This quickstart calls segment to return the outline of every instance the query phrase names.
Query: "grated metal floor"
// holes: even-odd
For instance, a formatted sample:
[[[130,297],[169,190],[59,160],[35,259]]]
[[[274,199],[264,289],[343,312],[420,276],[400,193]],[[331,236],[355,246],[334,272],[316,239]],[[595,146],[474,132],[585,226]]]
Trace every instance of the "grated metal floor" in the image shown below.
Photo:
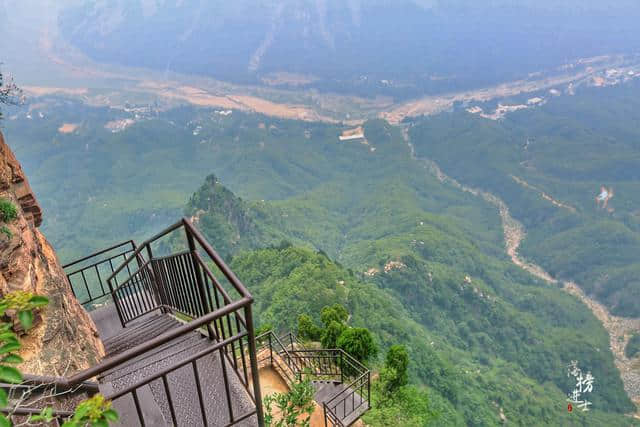
[[[198,381],[201,387],[205,411],[202,413],[199,401],[193,365],[190,363],[167,374],[167,384],[170,392],[168,397],[163,382],[160,378],[139,389],[139,397],[146,425],[173,425],[169,402],[171,397],[178,426],[218,426],[227,425],[231,420],[228,408],[222,370],[222,359],[218,350],[197,360]],[[199,333],[195,331],[171,341],[139,356],[107,372],[101,380],[101,389],[105,392],[121,390],[143,379],[148,378],[215,343]],[[159,314],[140,321],[136,324],[124,329],[104,342],[108,357],[120,353],[182,324],[168,315]],[[253,401],[231,367],[229,361],[225,357],[234,419],[254,409]],[[132,397],[130,393],[115,400],[114,407],[120,414],[120,426],[140,426]],[[257,422],[255,415],[237,424],[241,426],[256,426]]]

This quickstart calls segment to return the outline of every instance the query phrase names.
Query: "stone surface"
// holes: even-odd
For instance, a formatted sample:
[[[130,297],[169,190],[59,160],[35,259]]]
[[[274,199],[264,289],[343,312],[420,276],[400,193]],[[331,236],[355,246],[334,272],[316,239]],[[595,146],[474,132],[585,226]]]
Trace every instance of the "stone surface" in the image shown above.
[[[77,303],[71,292],[65,275],[51,245],[37,228],[42,220],[42,213],[21,166],[0,133],[0,197],[14,203],[18,209],[18,218],[8,224],[0,223],[9,230],[11,237],[0,232],[0,294],[21,290],[47,296],[50,302],[48,306],[41,310],[38,323],[23,338],[23,347],[21,354],[25,360],[21,367],[24,372],[35,374],[68,375],[96,364],[104,353],[95,325],[83,308]]]

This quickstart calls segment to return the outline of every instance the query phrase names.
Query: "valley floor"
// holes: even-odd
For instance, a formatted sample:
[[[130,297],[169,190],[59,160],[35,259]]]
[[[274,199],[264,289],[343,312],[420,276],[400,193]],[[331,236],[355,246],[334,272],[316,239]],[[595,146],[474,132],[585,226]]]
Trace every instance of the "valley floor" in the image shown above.
[[[614,356],[616,366],[620,372],[625,390],[631,399],[637,406],[638,410],[634,416],[640,419],[640,356],[630,359],[626,357],[624,350],[629,340],[634,332],[640,331],[640,318],[626,318],[612,315],[606,307],[584,293],[576,283],[571,281],[562,282],[565,291],[579,298],[593,313],[603,325],[610,337],[610,348]],[[495,195],[479,189],[466,186],[445,174],[433,160],[417,158],[414,148],[409,139],[408,131],[405,127],[402,132],[414,159],[423,162],[425,169],[436,177],[443,183],[448,184],[479,197],[498,208],[504,233],[505,249],[509,257],[514,264],[550,284],[556,285],[560,282],[537,264],[523,259],[518,252],[521,243],[527,235],[523,225],[511,216],[509,209],[505,202]],[[551,203],[557,204],[554,199],[549,198]]]

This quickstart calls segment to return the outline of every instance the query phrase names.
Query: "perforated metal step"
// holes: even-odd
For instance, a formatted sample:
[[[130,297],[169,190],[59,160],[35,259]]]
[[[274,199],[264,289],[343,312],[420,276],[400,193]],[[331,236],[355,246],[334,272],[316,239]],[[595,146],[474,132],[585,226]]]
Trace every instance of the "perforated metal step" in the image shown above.
[[[219,426],[226,425],[232,420],[228,408],[220,352],[217,350],[199,359],[195,365],[189,363],[167,374],[167,388],[160,377],[139,390],[139,397],[146,425],[173,425],[170,403],[171,399],[177,426]],[[102,387],[106,393],[122,390],[139,381],[151,377],[165,369],[177,365],[188,357],[216,343],[194,331],[155,348],[107,372],[101,379]],[[111,355],[121,352],[182,324],[169,315],[157,315],[138,324],[109,339],[105,344]],[[230,365],[229,359],[225,357],[229,391],[234,419],[251,411],[254,405],[249,395]],[[124,426],[135,426],[140,425],[132,396],[129,394],[115,400],[114,406],[121,416],[120,424]],[[242,426],[256,426],[257,422],[255,415],[236,424]],[[203,415],[198,394],[198,383],[202,394],[204,410]],[[198,375],[196,380],[195,369]]]
[[[337,403],[334,413],[339,418],[343,425],[348,426],[352,424],[360,418],[369,408],[369,404],[361,395],[356,392],[352,393],[346,391],[342,396],[330,403],[331,409]],[[338,382],[332,381],[311,381],[316,391],[313,399],[321,406],[337,394],[346,390],[346,386]],[[348,397],[343,400],[342,397]]]

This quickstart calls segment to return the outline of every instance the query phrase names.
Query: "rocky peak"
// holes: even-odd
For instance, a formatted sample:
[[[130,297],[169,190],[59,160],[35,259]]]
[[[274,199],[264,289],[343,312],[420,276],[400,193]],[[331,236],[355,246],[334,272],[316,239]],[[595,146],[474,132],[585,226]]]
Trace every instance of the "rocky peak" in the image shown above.
[[[104,353],[95,325],[84,309],[77,303],[70,290],[68,282],[54,250],[38,228],[42,221],[42,212],[20,164],[0,133],[0,199],[9,200],[17,209],[17,218],[2,224],[4,230],[0,235],[0,294],[21,290],[47,296],[51,303],[41,311],[35,326],[23,338],[22,356],[26,360],[21,367],[23,371],[34,374],[65,375],[87,368],[98,362]]]

